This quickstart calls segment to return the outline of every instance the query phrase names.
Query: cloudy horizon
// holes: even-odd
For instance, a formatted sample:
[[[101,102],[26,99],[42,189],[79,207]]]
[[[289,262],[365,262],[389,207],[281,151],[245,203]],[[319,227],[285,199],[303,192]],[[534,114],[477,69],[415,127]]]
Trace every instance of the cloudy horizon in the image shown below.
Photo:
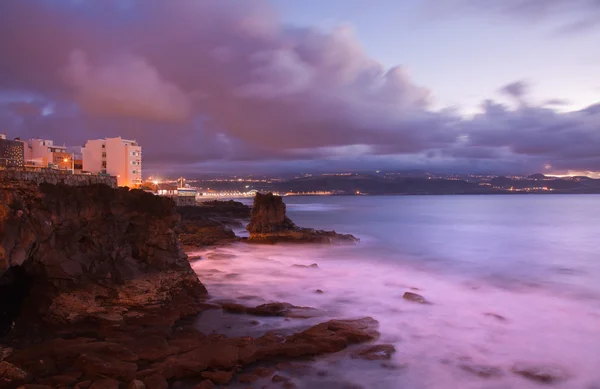
[[[600,3],[594,0],[504,1],[502,6],[467,0],[412,0],[399,5],[387,0],[375,1],[372,10],[359,1],[306,2],[253,0],[164,2],[156,0],[25,0],[0,3],[0,131],[11,137],[41,137],[72,145],[82,144],[88,139],[117,136],[136,139],[144,149],[144,172],[151,174],[210,172],[249,173],[349,170],[426,170],[444,172],[583,174],[600,176],[600,79],[596,75],[600,59],[593,42],[600,42]]]

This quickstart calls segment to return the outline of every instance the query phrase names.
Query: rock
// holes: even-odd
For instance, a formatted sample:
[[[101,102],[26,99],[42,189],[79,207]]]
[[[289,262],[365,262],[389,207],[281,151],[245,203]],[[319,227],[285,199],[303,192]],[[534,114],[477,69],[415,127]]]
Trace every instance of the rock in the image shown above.
[[[396,352],[396,350],[394,346],[390,344],[379,344],[381,345],[376,345],[364,347],[352,353],[351,357],[355,359],[376,360],[387,360],[391,359],[392,354]]]
[[[297,387],[297,385],[293,382],[290,380],[283,382],[283,387],[286,389],[296,389]]]
[[[50,377],[39,380],[38,379],[39,383],[55,387],[64,386],[71,386],[78,382],[77,378],[67,375],[58,375],[56,376]]]
[[[422,304],[430,304],[424,297],[416,293],[410,292],[405,292],[402,297],[406,300]]]
[[[91,385],[92,381],[90,380],[86,380],[78,383],[74,386],[74,389],[86,389]]]
[[[55,326],[65,330],[67,325],[77,326],[83,323],[97,323],[111,325],[138,320],[160,310],[160,320],[170,324],[182,317],[199,313],[197,305],[207,293],[190,266],[179,244],[175,230],[180,219],[171,200],[141,191],[124,188],[114,189],[104,185],[93,185],[78,187],[10,181],[1,181],[0,186],[0,230],[3,235],[0,251],[7,257],[0,261],[0,277],[17,272],[23,273],[10,285],[26,287],[29,296],[19,310],[12,333],[30,336],[32,327],[37,326],[38,331]]]
[[[295,224],[286,216],[286,207],[281,196],[276,196],[271,193],[264,194],[256,193],[253,206],[251,212],[250,224],[245,228],[252,234],[257,234],[271,233],[290,230],[296,228]]]
[[[90,389],[119,389],[119,381],[113,379],[107,378],[103,379],[101,379],[93,382],[89,388]]]
[[[271,377],[275,373],[275,369],[260,367],[255,369],[251,374],[243,374],[239,376],[239,381],[242,383],[252,383],[262,378]]]
[[[317,289],[316,291],[315,289],[315,293],[319,294],[323,294],[324,293],[321,289]]]
[[[272,382],[282,382],[287,380],[287,378],[277,374],[272,377]]]
[[[167,381],[166,378],[159,374],[154,374],[145,378],[143,381],[144,384],[146,389],[168,389],[169,386]]]
[[[0,364],[0,389],[5,389],[15,388],[28,382],[31,380],[27,373],[23,370],[3,360]]]
[[[29,372],[36,377],[44,377],[57,374],[58,372],[57,366],[52,358],[44,357],[46,358],[41,357],[43,358],[35,359],[33,364],[26,366]]]
[[[273,332],[269,332],[258,338],[254,339],[249,337],[229,338],[219,335],[207,336],[202,342],[193,349],[185,353],[169,356],[163,361],[152,364],[147,373],[159,373],[168,379],[174,378],[178,379],[200,375],[211,380],[229,379],[235,368],[257,362],[286,358],[307,357],[339,351],[352,344],[374,340],[380,335],[376,332],[377,323],[372,317],[354,320],[333,320],[319,324],[301,332],[284,337]],[[144,372],[138,372],[138,378]],[[211,369],[216,371],[206,371]]]
[[[314,308],[294,306],[294,305],[287,303],[276,302],[274,303],[269,303],[260,305],[256,307],[249,307],[235,303],[223,303],[221,307],[225,311],[231,313],[240,313],[261,316],[279,316],[297,318],[309,318],[323,315],[324,313]]]
[[[206,371],[201,373],[201,377],[208,379],[217,384],[228,384],[231,380],[233,376],[233,371]]]
[[[497,367],[478,364],[465,363],[460,364],[460,368],[465,371],[483,378],[501,377],[503,373],[501,369]]]
[[[238,202],[232,201],[213,201],[209,202],[205,202],[198,206],[177,207],[177,211],[181,214],[182,218],[181,222],[178,228],[180,242],[186,246],[199,247],[228,243],[240,240],[228,226],[241,224],[237,219],[246,219],[250,217],[250,207]],[[218,259],[214,257],[208,259]]]
[[[324,231],[297,227],[286,215],[286,207],[281,196],[276,196],[271,193],[264,194],[257,193],[254,199],[254,203],[252,209],[250,223],[245,227],[250,234],[247,242],[256,243],[269,243],[271,244],[280,242],[299,243],[324,243],[328,244],[347,243],[355,243],[359,240],[351,235],[338,234],[334,231]]]
[[[252,383],[260,379],[260,377],[254,374],[241,374],[238,379],[240,383],[244,383],[249,384],[247,383]]]
[[[201,382],[195,386],[194,387],[193,389],[214,389],[215,387],[215,386],[212,381],[207,379]]]
[[[383,362],[379,365],[383,368],[391,370],[398,370],[406,368],[408,366],[405,362],[405,364],[396,364],[387,362]]]
[[[102,376],[119,379],[120,380],[129,381],[134,378],[137,370],[137,365],[134,363],[124,362],[116,360],[111,360],[92,355],[82,354],[75,362],[75,366],[82,370],[86,376],[93,377]]]
[[[52,389],[52,387],[50,386],[39,384],[26,384],[21,386],[20,386],[16,389]]]
[[[0,362],[3,361],[12,353],[13,349],[9,347],[7,347],[0,345]]]
[[[315,368],[310,365],[301,363],[297,363],[283,362],[276,365],[277,370],[285,372],[295,377],[302,377],[310,375],[315,372]],[[318,376],[318,371],[317,374]]]
[[[272,376],[275,372],[275,370],[271,368],[261,367],[254,369],[252,373],[253,374],[261,378],[268,377]]]
[[[240,359],[243,364],[280,357],[294,357],[311,356],[340,351],[349,345],[376,339],[380,334],[376,331],[377,323],[372,317],[354,320],[333,320],[319,324],[301,332],[283,338],[273,333],[268,333],[245,346],[240,349],[239,354]]]
[[[144,382],[135,379],[131,381],[127,387],[127,389],[146,389]]]
[[[139,339],[135,339],[127,343],[128,348],[134,353],[138,355],[139,359],[150,361],[162,359],[171,354],[172,352],[171,348],[165,337],[158,335],[150,335]]]
[[[505,317],[495,313],[488,312],[483,314],[488,317],[494,318],[500,321],[506,321],[507,319]]]
[[[517,364],[512,367],[512,372],[534,381],[547,384],[565,380],[571,376],[562,368],[557,366],[543,365]]]
[[[292,267],[303,268],[319,268],[318,264],[314,263],[310,265],[302,265],[296,264],[292,265]]]

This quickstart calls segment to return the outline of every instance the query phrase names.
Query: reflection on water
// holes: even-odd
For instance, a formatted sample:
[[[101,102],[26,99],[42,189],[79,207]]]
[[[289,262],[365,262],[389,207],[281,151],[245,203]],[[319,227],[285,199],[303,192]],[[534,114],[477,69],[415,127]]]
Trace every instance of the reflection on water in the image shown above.
[[[359,234],[362,243],[348,247],[278,246],[237,245],[217,249],[219,254],[192,264],[214,299],[232,298],[246,305],[257,305],[271,300],[324,309],[330,317],[372,316],[380,322],[381,342],[395,344],[397,351],[390,363],[396,368],[383,367],[379,362],[350,360],[342,354],[320,358],[313,364],[316,369],[327,369],[329,380],[353,382],[368,388],[537,388],[539,384],[510,372],[513,365],[526,363],[563,370],[570,378],[552,385],[558,388],[592,388],[600,384],[600,250],[596,244],[600,211],[600,196],[442,196],[438,197],[374,197],[286,198],[291,218],[300,225]],[[326,319],[248,318],[248,323],[241,323],[216,310],[199,322],[208,333],[229,319],[230,335],[249,333],[256,335],[273,328],[296,330]],[[434,304],[421,305],[402,299],[402,293],[410,290],[423,295]],[[483,378],[464,366],[480,365],[498,372],[498,376]],[[328,387],[326,381],[300,381],[302,387]],[[294,264],[309,265],[316,262],[320,268],[298,268]]]

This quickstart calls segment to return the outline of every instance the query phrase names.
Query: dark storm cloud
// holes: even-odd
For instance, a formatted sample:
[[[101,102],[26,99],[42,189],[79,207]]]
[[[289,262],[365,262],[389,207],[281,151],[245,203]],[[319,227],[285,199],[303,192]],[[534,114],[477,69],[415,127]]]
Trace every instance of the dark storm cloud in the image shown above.
[[[482,113],[468,120],[451,111],[435,111],[430,108],[430,91],[415,84],[402,66],[387,68],[365,54],[350,28],[342,27],[330,31],[284,26],[264,1],[179,0],[171,1],[148,0],[128,2],[104,0],[75,2],[54,0],[25,0],[0,2],[0,91],[20,91],[20,95],[0,104],[0,127],[19,137],[42,136],[71,144],[82,144],[86,139],[120,135],[138,140],[144,147],[145,165],[155,168],[237,165],[282,168],[285,161],[294,166],[317,166],[326,160],[330,166],[410,164],[435,167],[516,166],[531,170],[553,161],[577,160],[578,165],[596,166],[592,148],[598,145],[598,112],[593,110],[561,114],[550,109],[521,105],[514,111],[492,101],[484,103]],[[521,81],[502,87],[504,93],[522,102],[528,86]]]

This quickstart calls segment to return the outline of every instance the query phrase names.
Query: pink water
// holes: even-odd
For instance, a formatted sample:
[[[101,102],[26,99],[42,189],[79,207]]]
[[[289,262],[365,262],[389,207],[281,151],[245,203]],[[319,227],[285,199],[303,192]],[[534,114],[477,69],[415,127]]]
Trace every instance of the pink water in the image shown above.
[[[503,242],[512,262],[499,265],[491,259],[482,260],[468,271],[448,257],[433,258],[439,247],[431,248],[429,255],[415,256],[415,250],[402,251],[388,234],[376,234],[376,220],[366,222],[363,218],[360,229],[361,244],[352,247],[294,246],[261,246],[240,244],[206,251],[204,259],[194,263],[193,267],[207,287],[213,299],[236,299],[246,305],[257,305],[264,302],[279,301],[322,309],[328,315],[317,319],[259,319],[259,326],[238,328],[234,324],[228,329],[233,336],[252,330],[254,336],[273,328],[305,327],[330,317],[347,318],[370,316],[379,321],[381,336],[378,343],[393,343],[397,350],[391,362],[397,369],[383,368],[379,361],[352,360],[344,353],[318,358],[312,365],[327,372],[326,378],[309,377],[296,382],[301,388],[330,388],[342,382],[351,382],[367,388],[539,388],[541,384],[524,378],[510,371],[515,364],[530,364],[562,370],[568,377],[550,386],[557,388],[600,389],[600,300],[598,292],[600,281],[597,277],[598,253],[583,244],[583,252],[544,261],[534,258],[527,264],[527,250],[514,243],[519,237]],[[302,216],[300,212],[319,213],[313,216],[316,222],[335,224],[339,214],[347,218],[353,207],[333,202],[319,205],[289,207],[293,219],[311,218],[309,213]],[[502,372],[500,377],[482,378],[460,368],[465,363],[498,367]],[[401,299],[404,291],[415,291],[431,301],[431,305],[421,305]],[[230,254],[228,258],[208,259],[213,253]],[[320,268],[296,268],[294,264],[309,265],[316,262]],[[464,252],[481,252],[481,247],[462,248]],[[360,208],[361,212],[370,204],[365,200]],[[402,230],[403,221],[399,219],[397,231]],[[351,224],[341,232],[353,232]],[[485,313],[501,315],[504,321]],[[521,232],[526,233],[527,226],[520,225]],[[447,246],[457,247],[456,239]],[[484,220],[478,228],[487,228]],[[370,223],[373,234],[367,234]],[[505,237],[510,237],[512,231],[506,231]],[[554,235],[551,222],[548,229]]]

